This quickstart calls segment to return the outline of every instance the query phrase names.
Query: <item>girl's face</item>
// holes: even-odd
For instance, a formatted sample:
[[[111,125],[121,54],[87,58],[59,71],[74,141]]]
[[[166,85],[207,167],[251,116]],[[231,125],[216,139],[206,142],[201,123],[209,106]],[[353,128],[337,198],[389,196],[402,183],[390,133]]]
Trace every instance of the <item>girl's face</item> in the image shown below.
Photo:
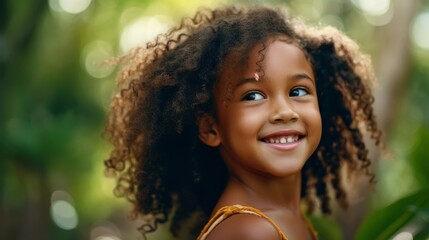
[[[230,57],[221,72],[215,92],[215,100],[217,117],[214,126],[219,142],[219,149],[227,165],[233,174],[239,174],[248,173],[273,177],[285,177],[300,172],[304,164],[318,146],[321,136],[321,118],[319,110],[314,73],[302,50],[284,37],[278,37],[269,41],[262,63],[259,51],[263,47],[259,45],[254,47],[250,54],[247,66],[238,66],[236,59]],[[259,68],[258,65],[262,67],[259,80],[255,80],[255,74]]]

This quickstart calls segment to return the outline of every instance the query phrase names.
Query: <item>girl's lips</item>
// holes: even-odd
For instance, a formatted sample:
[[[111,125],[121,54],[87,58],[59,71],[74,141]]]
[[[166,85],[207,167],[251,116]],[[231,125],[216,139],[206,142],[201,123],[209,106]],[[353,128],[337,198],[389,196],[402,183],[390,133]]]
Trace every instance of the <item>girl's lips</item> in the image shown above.
[[[261,141],[268,142],[272,142],[271,139],[275,139],[273,140],[285,138],[285,139],[289,141],[286,142],[290,142],[290,138],[294,139],[292,140],[297,140],[296,138],[300,139],[301,138],[305,136],[305,134],[299,131],[289,129],[291,130],[284,130],[278,131],[265,135],[260,138]]]
[[[289,143],[273,143],[262,141],[260,142],[263,144],[269,147],[279,150],[286,151],[293,150],[299,146],[304,138],[305,137],[301,137],[297,139],[299,140]]]
[[[299,135],[290,135],[289,136],[285,136],[273,137],[261,139],[265,142],[268,143],[282,143],[280,144],[292,143],[298,141],[300,137]]]
[[[270,134],[269,134],[260,139],[260,141],[270,147],[280,150],[292,150],[296,148],[302,141],[302,140],[305,136],[304,134],[298,131],[294,130],[282,130],[284,131],[280,131]]]

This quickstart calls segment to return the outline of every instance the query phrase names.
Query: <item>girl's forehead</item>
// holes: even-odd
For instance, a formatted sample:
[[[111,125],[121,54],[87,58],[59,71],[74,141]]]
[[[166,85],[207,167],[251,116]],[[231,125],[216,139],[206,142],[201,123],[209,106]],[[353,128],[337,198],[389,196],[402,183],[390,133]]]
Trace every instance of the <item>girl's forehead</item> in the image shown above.
[[[294,45],[302,51],[302,47],[292,38],[288,36],[279,34],[280,35],[274,35],[252,45],[246,48],[234,49],[227,55],[222,66],[220,70],[221,73],[230,70],[233,68],[235,73],[238,69],[240,73],[244,72],[248,68],[254,66],[262,67],[264,63],[266,53],[268,49],[274,42],[278,41]]]
[[[274,35],[248,48],[249,50],[243,49],[232,50],[230,54],[227,55],[219,72],[216,84],[218,88],[233,88],[234,85],[239,83],[243,78],[254,77],[254,76],[263,77],[266,63],[267,52],[271,45],[277,41],[293,45],[305,56],[307,62],[312,66],[301,46],[292,38],[284,35]],[[244,76],[250,72],[249,76]]]

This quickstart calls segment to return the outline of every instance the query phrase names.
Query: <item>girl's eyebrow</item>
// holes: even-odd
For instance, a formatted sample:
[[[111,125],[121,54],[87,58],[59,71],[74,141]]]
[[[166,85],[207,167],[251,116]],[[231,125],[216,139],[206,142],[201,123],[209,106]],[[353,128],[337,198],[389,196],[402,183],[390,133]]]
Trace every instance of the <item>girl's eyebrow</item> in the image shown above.
[[[238,88],[240,86],[250,82],[257,83],[258,81],[253,77],[247,77],[249,78],[244,78],[237,81],[232,88],[232,92],[234,92],[236,88]]]
[[[237,88],[240,86],[250,82],[253,83],[257,83],[261,81],[257,81],[254,77],[247,77],[249,78],[244,78],[239,80],[233,85],[231,93],[232,92],[234,92],[236,88]],[[305,73],[296,73],[298,74],[294,74],[289,78],[292,80],[297,81],[302,79],[306,79],[314,83],[315,85],[315,83],[314,79],[307,74]]]
[[[305,73],[296,73],[298,74],[293,74],[290,78],[293,80],[307,79],[313,82],[314,83],[315,83],[314,79],[307,74]]]

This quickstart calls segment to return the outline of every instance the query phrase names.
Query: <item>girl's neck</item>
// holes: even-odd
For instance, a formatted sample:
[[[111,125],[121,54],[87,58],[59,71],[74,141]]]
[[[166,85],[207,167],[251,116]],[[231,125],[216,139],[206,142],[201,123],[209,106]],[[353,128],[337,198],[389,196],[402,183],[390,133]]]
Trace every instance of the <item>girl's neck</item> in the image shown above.
[[[270,178],[254,175],[246,177],[235,175],[231,176],[225,189],[217,205],[215,210],[223,206],[237,204],[253,206],[263,211],[280,210],[285,210],[297,216],[301,215],[300,208],[301,176],[301,173],[282,178]]]

